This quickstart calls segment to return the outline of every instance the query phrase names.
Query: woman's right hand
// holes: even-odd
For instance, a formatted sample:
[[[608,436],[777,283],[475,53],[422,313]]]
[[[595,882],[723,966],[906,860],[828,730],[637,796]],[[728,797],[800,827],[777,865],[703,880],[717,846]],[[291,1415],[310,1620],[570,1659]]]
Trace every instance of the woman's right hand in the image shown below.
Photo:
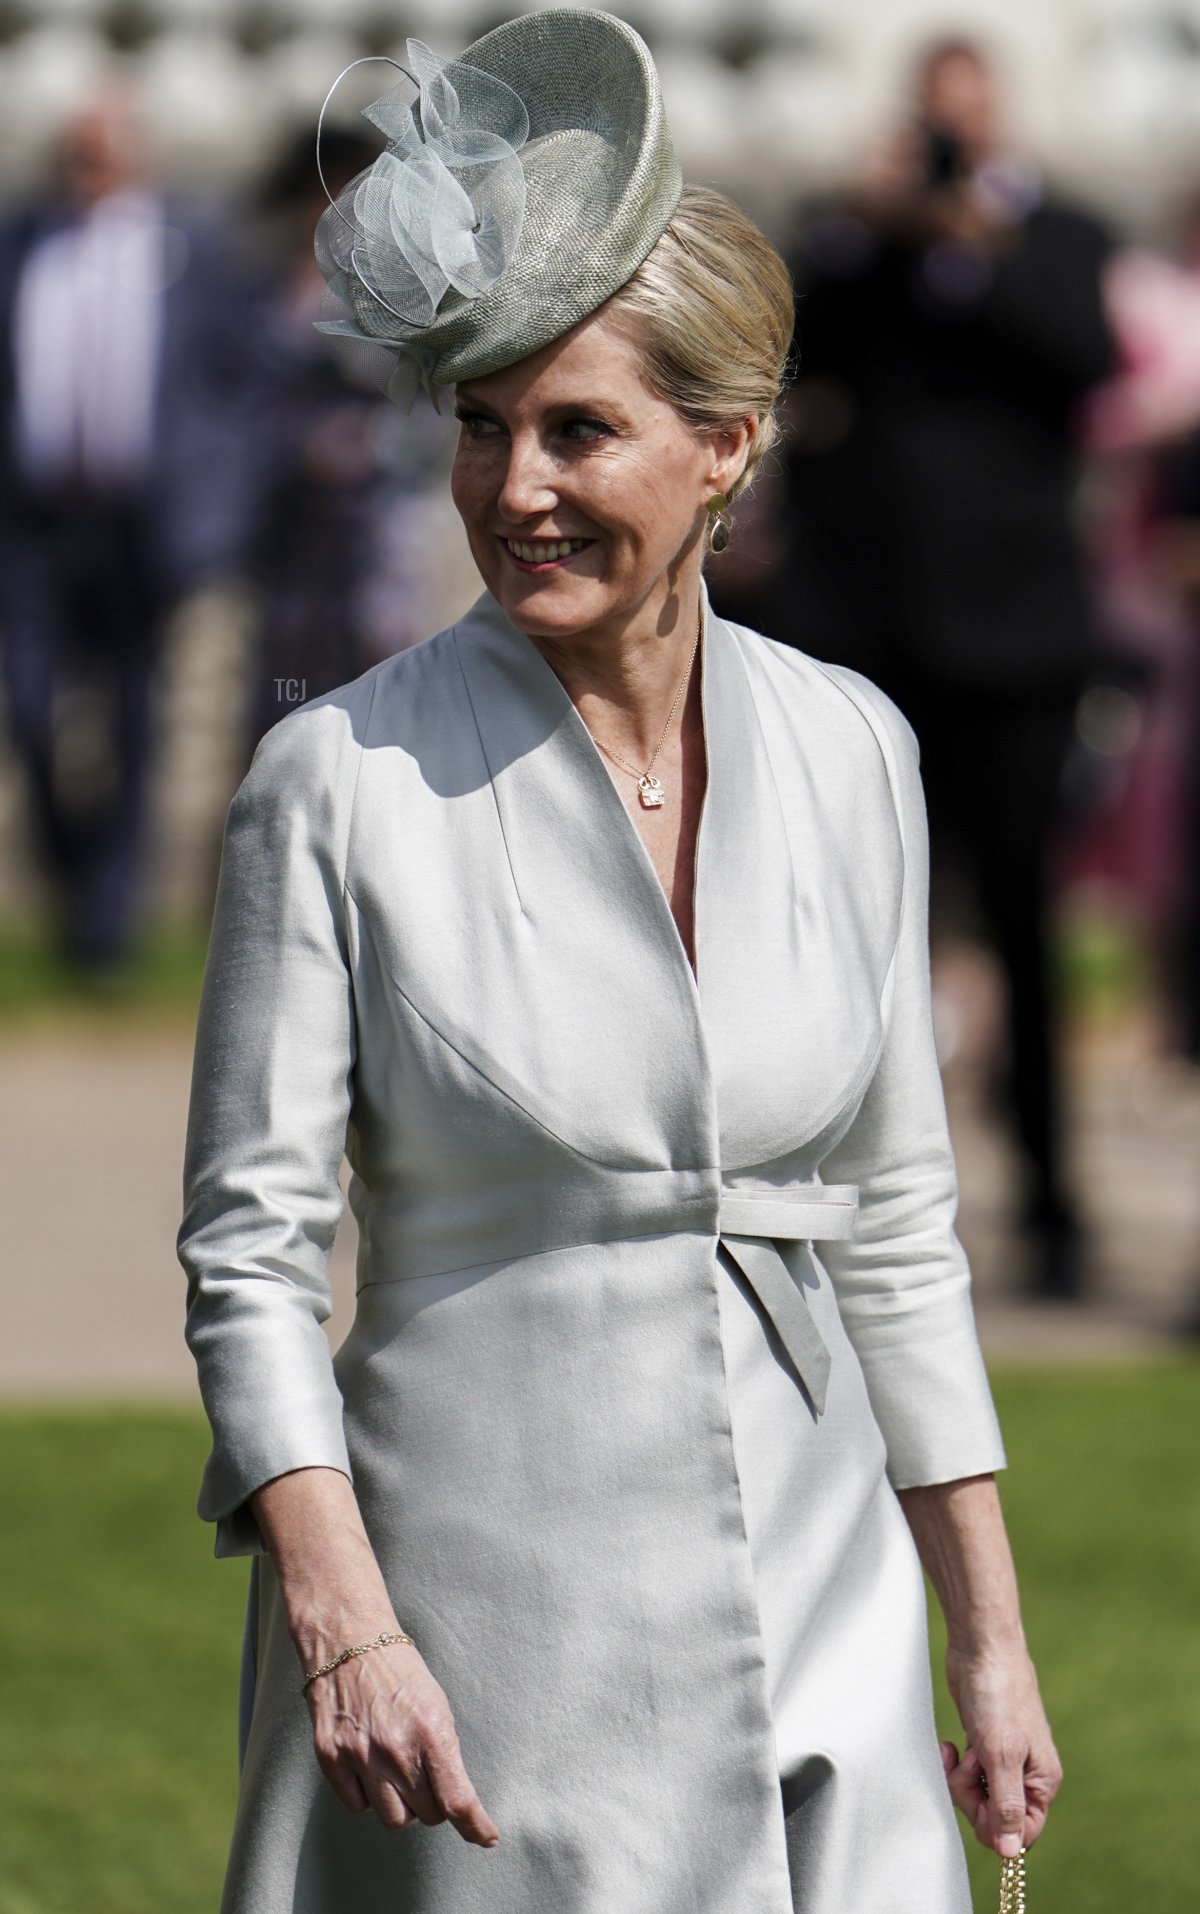
[[[310,1684],[307,1691],[318,1763],[342,1803],[352,1814],[373,1810],[386,1827],[402,1829],[415,1820],[432,1827],[449,1820],[464,1840],[485,1847],[496,1846],[500,1837],[467,1775],[448,1698],[413,1645],[393,1644],[353,1658]]]
[[[465,1840],[484,1847],[495,1847],[501,1836],[480,1802],[465,1769],[449,1701],[415,1646],[407,1642],[372,1648],[311,1681],[306,1689],[318,1762],[341,1802],[353,1814],[373,1810],[387,1827],[401,1829],[416,1820],[431,1826],[450,1821]],[[401,1633],[348,1476],[336,1468],[313,1464],[267,1481],[248,1498],[276,1572],[300,1668],[315,1670],[350,1644],[371,1641],[378,1632]]]

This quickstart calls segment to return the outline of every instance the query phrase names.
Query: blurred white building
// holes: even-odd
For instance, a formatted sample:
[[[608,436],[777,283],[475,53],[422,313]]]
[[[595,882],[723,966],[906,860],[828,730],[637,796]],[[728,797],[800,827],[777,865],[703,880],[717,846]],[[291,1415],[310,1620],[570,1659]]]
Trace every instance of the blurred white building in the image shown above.
[[[979,35],[1007,68],[1014,132],[1060,181],[1136,225],[1160,226],[1178,193],[1200,177],[1200,0],[767,0],[637,0],[626,12],[650,40],[660,64],[669,116],[687,175],[729,185],[765,218],[799,191],[826,182],[853,164],[864,143],[902,104],[912,54],[929,37],[949,31]],[[401,7],[365,0],[0,0],[0,180],[9,195],[31,182],[57,120],[113,67],[140,79],[168,173],[220,189],[253,173],[283,132],[314,120],[327,85],[347,62],[363,52],[399,54],[409,33],[450,54],[505,16],[505,9],[476,0],[413,0]],[[346,111],[380,90],[375,67],[347,82]]]

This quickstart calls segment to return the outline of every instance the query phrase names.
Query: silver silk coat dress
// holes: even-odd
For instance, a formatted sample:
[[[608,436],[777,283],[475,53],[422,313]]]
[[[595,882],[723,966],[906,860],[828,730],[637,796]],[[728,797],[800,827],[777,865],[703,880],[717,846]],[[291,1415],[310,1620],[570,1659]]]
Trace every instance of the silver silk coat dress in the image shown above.
[[[589,734],[551,669],[487,593],[457,625],[287,717],[264,738],[229,813],[196,1050],[179,1249],[189,1280],[188,1331],[215,1440],[199,1500],[222,1555],[254,1554],[244,1665],[241,1784],[222,1914],[815,1914],[968,1914],[965,1865],[934,1738],[922,1576],[894,1489],[992,1470],[1004,1460],[972,1317],[930,1013],[925,822],[914,737],[895,707],[868,682],[705,614],[701,672],[709,779],[697,846],[694,974],[654,870]],[[246,1498],[272,1476],[314,1463],[349,1472],[398,1613],[451,1700],[468,1770],[503,1838],[483,1852],[445,1826],[394,1831],[343,1810],[319,1770],[276,1581]],[[359,1234],[356,1318],[334,1356],[323,1331],[343,1150]]]

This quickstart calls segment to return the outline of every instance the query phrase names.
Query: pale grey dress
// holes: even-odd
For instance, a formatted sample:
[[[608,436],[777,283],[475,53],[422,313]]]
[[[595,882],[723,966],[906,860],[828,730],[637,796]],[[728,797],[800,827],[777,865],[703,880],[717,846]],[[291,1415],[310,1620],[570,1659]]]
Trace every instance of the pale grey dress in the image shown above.
[[[695,976],[648,858],[584,726],[549,667],[487,594],[457,626],[287,718],[266,736],[230,812],[197,1044],[179,1251],[189,1276],[188,1330],[215,1439],[199,1502],[223,1554],[254,1553],[240,1795],[222,1914],[943,1914],[968,1914],[964,1858],[941,1772],[932,1717],[922,1578],[894,1488],[988,1471],[1004,1462],[953,1226],[955,1185],[930,1024],[925,825],[912,732],[876,688],[706,614],[702,660],[709,780],[698,844]],[[503,1836],[495,1851],[468,1846],[447,1826],[393,1832],[342,1810],[319,1771],[274,1577],[245,1499],[262,1481],[308,1463],[350,1471],[397,1609],[452,1701],[469,1772]],[[343,1144],[360,1235],[357,1319],[332,1364],[322,1331]]]

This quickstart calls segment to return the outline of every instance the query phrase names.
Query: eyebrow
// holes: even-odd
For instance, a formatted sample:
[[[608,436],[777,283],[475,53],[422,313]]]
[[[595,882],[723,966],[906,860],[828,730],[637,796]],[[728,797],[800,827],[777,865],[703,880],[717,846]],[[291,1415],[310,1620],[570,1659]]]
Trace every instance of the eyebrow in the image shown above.
[[[573,414],[603,418],[607,422],[614,422],[625,417],[624,409],[618,401],[593,399],[586,397],[574,397],[555,402],[546,407],[547,415]],[[488,402],[459,387],[456,391],[455,404],[486,413],[498,420],[501,415]]]

